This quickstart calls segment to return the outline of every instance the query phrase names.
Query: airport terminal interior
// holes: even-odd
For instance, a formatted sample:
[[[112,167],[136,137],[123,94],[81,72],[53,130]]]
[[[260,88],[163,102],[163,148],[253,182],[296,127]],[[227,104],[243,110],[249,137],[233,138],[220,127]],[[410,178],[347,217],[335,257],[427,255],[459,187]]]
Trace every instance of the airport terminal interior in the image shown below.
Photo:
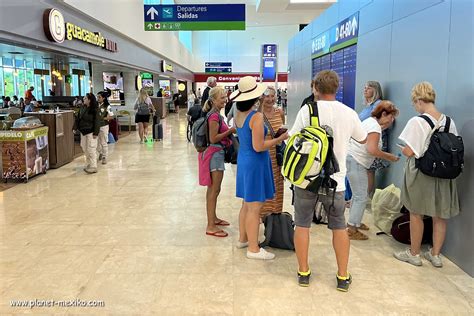
[[[473,74],[474,0],[1,0],[0,7],[0,129],[1,166],[0,199],[0,315],[474,315],[474,214],[474,148]],[[312,191],[313,183],[322,183],[318,191]],[[329,174],[338,184],[330,188]],[[429,157],[432,169],[423,169]],[[331,153],[338,163],[335,171]]]

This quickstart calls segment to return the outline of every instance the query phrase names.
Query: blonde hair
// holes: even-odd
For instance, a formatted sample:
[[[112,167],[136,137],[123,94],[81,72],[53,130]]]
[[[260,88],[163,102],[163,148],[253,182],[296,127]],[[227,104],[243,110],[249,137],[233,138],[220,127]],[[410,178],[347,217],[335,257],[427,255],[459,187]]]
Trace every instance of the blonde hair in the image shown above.
[[[148,94],[144,88],[143,88],[141,89],[140,89],[138,97],[138,103],[145,103],[146,99],[149,97]]]
[[[263,112],[263,101],[265,98],[265,97],[270,95],[270,91],[273,91],[274,95],[276,96],[277,93],[275,88],[272,86],[267,86],[266,90],[264,92],[259,99],[259,103],[258,110],[259,112]]]
[[[367,81],[366,86],[370,87],[370,88],[374,89],[374,92],[372,97],[370,100],[366,100],[367,105],[373,104],[376,101],[380,99],[381,101],[383,98],[383,94],[381,86],[379,82],[377,81]]]
[[[219,86],[218,86],[211,88],[209,92],[209,97],[206,101],[203,107],[203,112],[208,112],[212,109],[213,105],[213,102],[222,94],[226,94],[226,93],[223,87]]]
[[[417,84],[412,88],[411,95],[412,102],[414,103],[419,100],[420,100],[426,103],[435,103],[436,94],[434,89],[431,83],[425,81]]]

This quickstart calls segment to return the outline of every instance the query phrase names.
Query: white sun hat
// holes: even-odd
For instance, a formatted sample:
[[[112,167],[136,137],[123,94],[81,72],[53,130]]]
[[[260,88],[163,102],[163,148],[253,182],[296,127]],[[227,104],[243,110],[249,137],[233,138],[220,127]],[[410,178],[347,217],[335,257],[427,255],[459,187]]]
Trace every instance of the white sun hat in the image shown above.
[[[244,101],[254,99],[259,97],[262,95],[266,88],[263,84],[257,84],[255,77],[249,76],[245,76],[240,79],[238,83],[238,89],[230,95],[229,99],[234,102]]]

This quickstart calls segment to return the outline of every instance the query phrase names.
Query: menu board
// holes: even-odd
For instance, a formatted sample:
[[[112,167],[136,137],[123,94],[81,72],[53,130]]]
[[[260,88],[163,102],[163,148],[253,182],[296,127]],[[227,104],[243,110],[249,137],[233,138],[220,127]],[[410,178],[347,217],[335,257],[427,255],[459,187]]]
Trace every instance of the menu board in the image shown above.
[[[312,78],[320,71],[325,70],[333,70],[339,75],[339,87],[336,95],[336,99],[341,102],[352,108],[355,106],[355,87],[356,67],[357,45],[353,45],[319,57],[312,60]]]

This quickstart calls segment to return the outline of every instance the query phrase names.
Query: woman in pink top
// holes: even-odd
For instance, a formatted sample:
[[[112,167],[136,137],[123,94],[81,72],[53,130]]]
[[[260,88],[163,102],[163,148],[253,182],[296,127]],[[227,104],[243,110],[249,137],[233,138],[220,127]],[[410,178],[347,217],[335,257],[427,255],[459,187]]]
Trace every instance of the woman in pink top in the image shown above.
[[[203,111],[208,118],[209,138],[210,145],[203,153],[199,153],[199,179],[200,185],[207,186],[206,201],[206,205],[208,222],[206,230],[206,235],[218,237],[225,237],[229,234],[217,226],[226,226],[231,225],[226,221],[218,218],[216,212],[217,198],[220,192],[225,168],[224,163],[224,158],[225,154],[224,149],[232,144],[229,136],[237,131],[234,127],[229,129],[220,113],[226,104],[227,98],[225,91],[222,87],[216,86],[210,90],[208,100],[204,103]]]

